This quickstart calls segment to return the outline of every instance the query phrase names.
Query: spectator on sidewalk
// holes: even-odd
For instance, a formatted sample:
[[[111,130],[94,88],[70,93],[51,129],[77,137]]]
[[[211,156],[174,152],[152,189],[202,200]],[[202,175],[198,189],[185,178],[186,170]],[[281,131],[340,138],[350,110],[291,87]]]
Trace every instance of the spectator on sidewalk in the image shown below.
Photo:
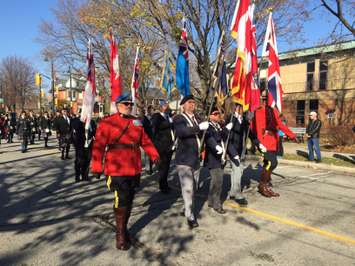
[[[320,134],[320,130],[322,125],[317,113],[313,111],[309,114],[310,119],[306,130],[306,134],[308,138],[308,147],[309,155],[308,157],[310,161],[314,161],[314,151],[316,152],[317,158],[316,162],[318,163],[321,162],[321,157],[319,141]]]

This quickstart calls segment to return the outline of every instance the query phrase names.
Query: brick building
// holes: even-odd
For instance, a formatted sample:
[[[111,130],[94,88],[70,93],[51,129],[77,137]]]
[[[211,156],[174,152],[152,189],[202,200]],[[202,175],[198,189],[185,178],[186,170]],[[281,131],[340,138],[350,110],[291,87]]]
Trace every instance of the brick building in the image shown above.
[[[287,120],[288,125],[292,127],[305,127],[308,122],[308,115],[310,111],[316,111],[322,120],[324,129],[339,125],[348,126],[355,125],[355,40],[343,43],[331,45],[314,47],[310,48],[286,52],[279,55],[280,61],[281,80],[284,92],[283,103],[283,112]],[[262,84],[265,84],[267,73],[264,68],[260,73]]]

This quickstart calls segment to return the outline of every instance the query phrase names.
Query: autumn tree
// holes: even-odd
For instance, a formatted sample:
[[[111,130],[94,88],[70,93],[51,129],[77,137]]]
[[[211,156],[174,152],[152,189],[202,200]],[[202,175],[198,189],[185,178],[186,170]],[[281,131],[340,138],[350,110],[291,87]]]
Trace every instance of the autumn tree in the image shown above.
[[[44,45],[53,49],[58,58],[65,64],[70,64],[79,69],[85,61],[86,45],[88,38],[92,38],[96,62],[108,76],[109,70],[109,54],[107,42],[108,31],[111,27],[118,39],[124,87],[129,89],[133,64],[135,47],[138,43],[142,46],[143,58],[141,76],[143,84],[148,84],[160,77],[161,68],[164,51],[170,51],[172,55],[176,55],[182,27],[182,18],[186,17],[190,51],[190,68],[192,80],[192,91],[202,102],[206,101],[211,82],[212,71],[219,39],[223,30],[228,32],[235,7],[236,0],[166,0],[162,1],[152,0],[91,0],[81,1],[69,0],[60,0],[58,5],[53,11],[58,23],[43,22],[41,27],[42,33],[41,40]],[[269,7],[274,9],[274,19],[277,29],[279,39],[293,41],[301,31],[302,23],[307,16],[305,1],[277,0],[256,0],[256,10],[255,19],[257,26],[258,44],[261,44],[264,35]],[[234,51],[230,37],[227,41],[227,47]]]
[[[35,87],[34,80],[35,71],[32,66],[30,62],[24,58],[16,56],[10,56],[3,59],[0,64],[0,83],[2,84],[3,94],[4,101],[7,106],[18,106],[22,109],[28,108],[31,100],[36,99],[37,101],[38,92]]]

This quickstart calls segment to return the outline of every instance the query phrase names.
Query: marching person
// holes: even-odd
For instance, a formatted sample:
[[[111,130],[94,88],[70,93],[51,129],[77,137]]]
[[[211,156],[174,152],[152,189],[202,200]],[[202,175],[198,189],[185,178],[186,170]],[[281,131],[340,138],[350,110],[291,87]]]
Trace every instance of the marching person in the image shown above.
[[[115,196],[114,203],[114,210],[116,222],[116,249],[125,250],[129,249],[131,243],[127,228],[128,221],[130,216],[135,192],[135,188],[139,185],[141,172],[141,155],[140,146],[144,150],[155,163],[159,163],[159,155],[150,139],[144,131],[141,120],[131,115],[134,104],[129,93],[124,93],[116,99],[117,113],[101,120],[98,126],[93,146],[92,163],[92,172],[98,176],[104,172],[107,177],[107,186],[113,191]]]
[[[16,133],[22,141],[21,144],[21,149],[22,153],[26,152],[27,151],[28,141],[31,135],[31,129],[30,120],[29,120],[25,111],[22,111],[19,119],[17,123],[17,127],[16,128],[17,132]]]
[[[261,194],[266,197],[279,197],[280,195],[272,190],[269,183],[271,180],[271,175],[272,171],[276,168],[277,164],[277,153],[278,147],[277,147],[279,138],[278,131],[279,130],[283,131],[289,138],[298,141],[295,134],[285,125],[282,122],[279,117],[279,113],[274,107],[268,106],[267,101],[267,92],[265,89],[262,94],[262,104],[255,112],[253,123],[253,128],[255,132],[257,138],[260,143],[259,146],[261,150],[264,154],[264,163],[259,184],[258,189]]]
[[[68,115],[68,111],[66,109],[62,109],[61,114],[62,112],[62,116],[57,119],[56,122],[56,126],[57,134],[59,138],[59,144],[61,151],[61,160],[70,159],[69,155],[71,139],[72,137],[72,133],[71,120]]]
[[[51,126],[50,119],[48,113],[49,112],[44,112],[43,116],[40,117],[40,126],[39,128],[41,129],[40,132],[43,132],[43,136],[44,140],[45,148],[49,147],[48,144],[48,139],[51,133],[50,134]]]
[[[318,117],[318,115],[315,111],[311,111],[309,115],[309,121],[308,125],[306,129],[306,134],[308,139],[307,141],[309,154],[308,158],[310,161],[314,161],[314,151],[316,152],[317,158],[316,162],[319,163],[321,162],[321,155],[319,143],[320,131],[322,125],[321,121]]]
[[[228,124],[223,130],[220,125],[221,120],[221,114],[217,107],[212,107],[210,116],[209,117],[209,126],[206,133],[206,144],[205,148],[206,152],[204,164],[209,170],[211,178],[209,193],[208,198],[208,206],[212,208],[216,212],[220,214],[225,214],[226,212],[223,208],[223,204],[221,198],[223,181],[224,169],[224,158],[221,158],[224,154],[225,147],[224,142],[227,138],[228,133],[228,129],[231,129],[232,125]]]
[[[75,147],[75,182],[79,182],[82,180],[89,181],[89,167],[91,159],[93,142],[96,130],[96,124],[91,118],[88,131],[86,136],[85,123],[80,120],[80,116],[78,116],[72,120],[73,138],[73,143]]]
[[[8,129],[8,133],[7,138],[8,138],[7,143],[13,143],[13,137],[16,130],[16,123],[17,125],[16,118],[16,112],[11,112],[9,115]]]
[[[146,115],[145,112],[144,106],[140,106],[142,107],[137,108],[138,113],[137,116],[142,120],[142,124],[145,132],[150,139],[151,141],[153,137],[153,136],[151,120],[150,121],[151,116]],[[153,164],[149,157],[145,152],[144,154],[144,158],[145,172],[149,175],[151,175],[153,172]]]
[[[169,107],[168,103],[164,100],[159,100],[159,112],[153,114],[151,120],[152,126],[152,130],[153,142],[159,153],[161,161],[158,167],[159,177],[159,188],[162,193],[169,193],[170,189],[168,185],[168,177],[170,165],[171,160],[173,152],[174,137],[173,126],[173,122],[169,114]]]
[[[228,195],[230,199],[235,200],[238,204],[242,206],[247,206],[248,202],[245,197],[242,193],[242,184],[241,184],[243,172],[244,171],[243,166],[241,163],[243,149],[245,148],[247,135],[249,124],[248,120],[243,116],[243,106],[236,103],[234,112],[231,117],[227,121],[231,121],[231,128],[229,141],[227,151],[228,149],[228,154],[231,160],[232,169],[231,176],[231,186]]]
[[[35,144],[35,136],[37,132],[37,120],[33,111],[32,110],[29,112],[29,116],[28,119],[30,123],[30,132],[31,130],[30,139],[30,144]]]
[[[176,161],[176,167],[180,181],[183,199],[184,201],[184,212],[189,228],[192,229],[199,226],[194,213],[194,192],[198,185],[200,162],[200,149],[201,145],[200,134],[203,131],[208,129],[209,125],[208,121],[199,123],[194,114],[196,103],[193,95],[187,95],[180,101],[180,106],[182,106],[183,112],[175,116],[173,120],[177,139],[177,146],[175,159]]]
[[[60,141],[57,128],[58,128],[58,122],[61,117],[61,112],[57,110],[55,114],[52,118],[51,125],[52,123],[52,128],[56,133],[56,137],[58,144],[58,148],[61,152]]]

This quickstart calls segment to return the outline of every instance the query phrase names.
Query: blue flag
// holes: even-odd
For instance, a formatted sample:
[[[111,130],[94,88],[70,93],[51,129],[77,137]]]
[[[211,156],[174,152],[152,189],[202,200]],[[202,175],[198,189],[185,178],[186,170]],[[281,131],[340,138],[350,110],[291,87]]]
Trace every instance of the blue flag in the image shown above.
[[[167,97],[169,99],[172,91],[174,87],[174,80],[170,62],[169,58],[167,56],[166,60],[165,65],[163,72],[163,76],[162,81],[161,88],[163,92]]]
[[[177,60],[176,65],[176,85],[179,92],[182,96],[190,95],[189,69],[188,52],[187,37],[186,24],[184,21],[184,27],[182,31],[181,38]]]

